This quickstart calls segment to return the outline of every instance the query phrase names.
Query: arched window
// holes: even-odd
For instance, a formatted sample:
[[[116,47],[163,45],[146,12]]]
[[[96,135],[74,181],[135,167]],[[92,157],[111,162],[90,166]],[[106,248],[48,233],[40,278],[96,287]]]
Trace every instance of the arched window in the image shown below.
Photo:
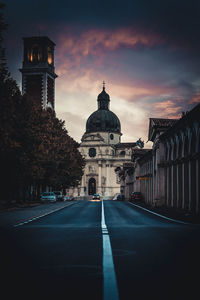
[[[126,154],[124,150],[120,152],[120,156],[125,156],[125,154]]]
[[[190,150],[190,154],[194,154],[196,151],[196,144],[197,142],[195,130],[192,131],[191,141]]]
[[[170,143],[169,145],[168,156],[168,160],[171,160],[171,155],[172,147]]]
[[[188,136],[186,133],[184,144],[184,157],[188,156],[189,150],[189,141]]]
[[[182,156],[182,147],[183,145],[181,136],[179,136],[179,140],[178,151],[178,158],[180,159]]]
[[[47,49],[47,54],[48,58],[47,56],[48,64],[51,64],[49,65],[53,64],[53,51],[49,46]]]
[[[165,145],[165,160],[168,160],[169,149],[169,145],[167,142]]]
[[[176,158],[176,154],[177,148],[176,140],[174,140],[173,153],[173,160],[177,159]]]
[[[89,156],[91,157],[95,157],[96,155],[96,149],[94,148],[89,148]]]
[[[34,45],[33,45],[31,53],[31,61],[36,63],[37,62],[41,60],[41,50],[40,50],[38,45],[36,44]]]

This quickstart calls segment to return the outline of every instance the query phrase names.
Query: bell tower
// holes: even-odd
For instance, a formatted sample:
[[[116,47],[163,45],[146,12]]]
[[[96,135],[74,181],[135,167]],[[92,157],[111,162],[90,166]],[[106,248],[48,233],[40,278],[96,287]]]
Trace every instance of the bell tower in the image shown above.
[[[55,74],[54,59],[54,50],[55,44],[47,37],[29,37],[23,38],[24,44],[24,52],[23,65],[20,70],[22,74],[22,93],[27,95],[27,97],[32,98],[40,104],[41,104],[43,108],[51,107],[53,110],[55,107],[55,78],[58,76]]]

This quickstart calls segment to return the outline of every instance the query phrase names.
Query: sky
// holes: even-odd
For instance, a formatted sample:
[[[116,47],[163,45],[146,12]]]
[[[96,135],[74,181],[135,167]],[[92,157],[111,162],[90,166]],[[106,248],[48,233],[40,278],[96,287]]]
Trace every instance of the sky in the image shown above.
[[[145,141],[145,147],[150,147],[151,143],[146,143],[148,139],[148,132],[149,118],[180,118],[183,111],[191,110],[200,100],[200,1],[171,0],[167,1],[141,0],[124,1],[112,0],[103,1],[76,0],[72,1],[62,0],[53,1],[49,0],[5,0],[6,7],[4,11],[5,19],[9,26],[4,36],[7,53],[8,66],[12,76],[21,88],[21,74],[18,69],[22,67],[23,53],[23,45],[22,38],[30,36],[47,36],[56,43],[55,54],[55,69],[58,76],[56,80],[56,101],[55,106],[57,117],[65,121],[68,132],[79,143],[84,132],[87,119],[97,108],[97,96],[102,90],[102,82],[106,81],[106,91],[111,97],[110,109],[120,118],[122,133],[122,142],[133,142],[140,138]]]

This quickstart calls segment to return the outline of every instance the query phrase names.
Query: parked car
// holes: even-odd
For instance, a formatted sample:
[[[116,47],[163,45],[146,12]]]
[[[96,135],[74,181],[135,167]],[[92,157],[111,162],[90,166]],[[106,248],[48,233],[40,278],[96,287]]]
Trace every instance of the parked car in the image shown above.
[[[63,197],[63,201],[69,201],[73,200],[73,197],[66,195],[64,196]]]
[[[133,201],[139,201],[137,200],[141,201],[142,197],[140,192],[132,192],[131,197],[130,195],[130,200]]]
[[[117,198],[120,194],[120,193],[116,193],[112,199],[112,200],[116,200],[114,201],[119,200]]]
[[[56,202],[56,194],[55,196],[54,192],[45,192],[41,193],[41,197],[40,195],[41,201],[45,201]]]
[[[124,195],[123,194],[119,194],[117,197],[117,201],[123,201],[124,199]]]
[[[92,198],[94,200],[100,200],[100,195],[98,194],[94,194]]]
[[[53,191],[56,196],[56,200],[61,201],[63,200],[63,195],[61,191]]]

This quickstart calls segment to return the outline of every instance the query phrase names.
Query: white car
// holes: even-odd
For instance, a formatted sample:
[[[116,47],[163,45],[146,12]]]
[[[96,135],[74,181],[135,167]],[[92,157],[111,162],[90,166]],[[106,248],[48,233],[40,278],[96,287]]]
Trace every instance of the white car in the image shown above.
[[[41,201],[45,201],[56,202],[56,195],[52,192],[43,192],[41,195]]]
[[[56,199],[56,200],[61,201],[63,200],[63,196],[61,191],[53,191],[54,195],[55,193]]]
[[[69,201],[73,200],[73,197],[66,195],[63,197],[64,202],[65,201]]]
[[[117,199],[120,194],[121,193],[116,193],[113,198],[112,200],[119,200]]]

